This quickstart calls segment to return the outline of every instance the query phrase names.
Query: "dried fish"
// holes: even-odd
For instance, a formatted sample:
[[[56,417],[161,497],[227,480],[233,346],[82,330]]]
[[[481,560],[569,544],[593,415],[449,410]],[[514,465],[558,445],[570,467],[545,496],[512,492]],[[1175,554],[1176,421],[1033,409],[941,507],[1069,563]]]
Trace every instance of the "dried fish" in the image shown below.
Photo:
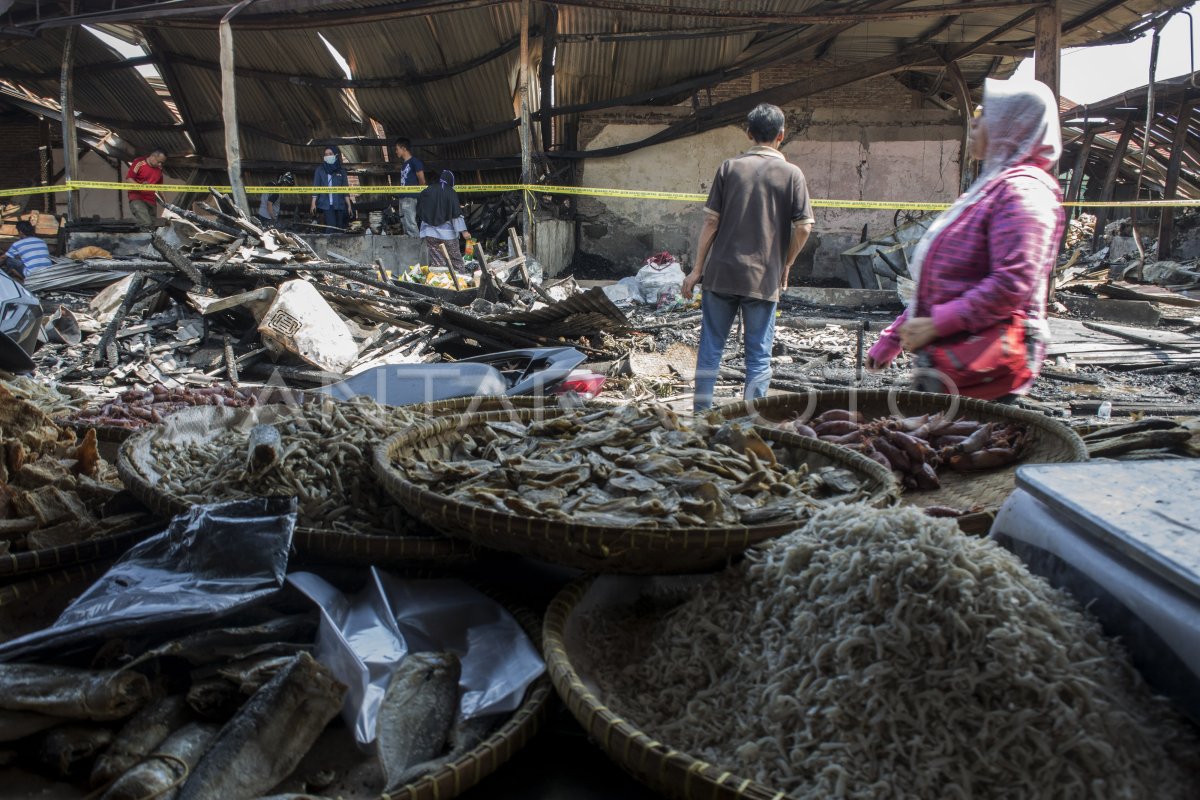
[[[103,721],[122,719],[135,712],[151,698],[151,687],[145,676],[135,672],[106,672],[37,664],[0,664],[0,708],[21,711],[31,711],[52,716]]]
[[[244,457],[230,456],[247,452],[247,433],[232,429],[202,441],[160,441],[150,450],[151,466],[159,476],[159,487],[174,498],[193,503],[271,495],[296,497],[298,504],[298,526],[337,531],[353,535],[362,533],[419,535],[424,531],[375,479],[371,462],[371,447],[423,417],[406,409],[380,406],[365,397],[340,404],[329,400],[293,406],[264,406],[260,419],[269,420],[281,438],[274,448],[278,459],[271,468],[252,470]],[[430,479],[436,480],[437,470],[431,469]]]
[[[954,520],[933,519],[914,507],[882,510],[844,505],[816,514],[802,529],[749,552],[746,560],[714,578],[680,586],[680,595],[657,600],[653,594],[583,614],[578,658],[605,705],[654,740],[790,797],[1028,798],[1117,797],[1187,800],[1196,797],[1196,735],[1187,722],[1142,683],[1128,656],[1072,598],[1029,573],[1019,559],[992,541],[962,534]]]
[[[152,753],[123,775],[101,796],[100,800],[145,800],[150,797],[159,800],[172,800],[177,796],[178,788],[198,762],[216,736],[219,726],[212,723],[189,723],[173,733]]]
[[[314,641],[318,621],[314,614],[305,613],[276,618],[257,625],[202,630],[148,649],[123,668],[128,669],[151,660],[167,657],[181,658],[193,666],[246,657],[265,652],[278,652],[282,649],[295,650],[299,645],[289,643],[296,642],[308,645]]]
[[[107,784],[134,766],[166,739],[169,734],[183,725],[188,717],[187,703],[182,695],[172,695],[146,706],[132,717],[119,731],[107,751],[98,758],[92,770],[90,782],[93,787]]]
[[[864,484],[846,469],[834,473],[829,466],[810,472],[799,449],[777,451],[752,427],[735,423],[682,420],[659,405],[643,404],[584,414],[568,414],[527,425],[511,422],[488,422],[445,449],[447,461],[431,467],[426,451],[403,455],[394,464],[407,478],[457,501],[510,513],[610,526],[669,528],[701,526],[754,525],[802,516],[827,502],[848,502],[863,498]],[[452,470],[456,462],[470,469]]]
[[[65,723],[63,718],[38,713],[21,711],[0,710],[0,742],[7,742],[16,741],[44,730]]]
[[[300,653],[281,671],[250,698],[236,715],[221,730],[180,791],[179,800],[206,800],[213,797],[234,800],[254,798],[269,790],[292,771],[341,708],[346,688],[307,653]]]
[[[426,763],[440,755],[445,748],[458,710],[461,664],[456,654],[441,652],[419,652],[408,655],[399,665],[389,684],[378,713],[376,728],[377,752],[385,780],[385,791],[391,791],[414,780],[428,769]]]
[[[113,733],[110,728],[98,725],[89,725],[70,723],[50,730],[40,736],[36,754],[37,762],[57,776],[67,778],[71,776],[109,746],[113,738]]]

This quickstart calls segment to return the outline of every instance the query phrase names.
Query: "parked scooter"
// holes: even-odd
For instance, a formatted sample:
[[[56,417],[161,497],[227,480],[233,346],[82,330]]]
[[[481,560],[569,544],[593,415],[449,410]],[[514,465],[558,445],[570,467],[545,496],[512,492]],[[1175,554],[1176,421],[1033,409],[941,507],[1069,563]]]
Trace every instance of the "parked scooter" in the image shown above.
[[[366,395],[382,405],[397,406],[421,404],[462,397],[539,396],[574,394],[585,400],[594,398],[604,385],[604,376],[578,368],[587,357],[573,347],[515,349],[449,363],[384,365],[372,368],[350,378],[313,390],[342,401]]]
[[[38,334],[42,311],[39,300],[19,282],[6,274],[0,273],[0,369],[16,373],[33,371],[35,365],[31,357],[38,342]]]

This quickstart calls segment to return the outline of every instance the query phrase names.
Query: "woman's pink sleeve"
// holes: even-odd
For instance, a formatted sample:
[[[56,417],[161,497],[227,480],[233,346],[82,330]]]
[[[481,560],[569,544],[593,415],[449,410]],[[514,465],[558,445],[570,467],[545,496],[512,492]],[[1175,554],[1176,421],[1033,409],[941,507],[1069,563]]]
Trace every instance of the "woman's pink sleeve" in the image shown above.
[[[870,350],[868,354],[873,361],[880,363],[887,363],[895,359],[902,350],[898,330],[908,318],[908,311],[906,310],[882,332],[880,338]]]

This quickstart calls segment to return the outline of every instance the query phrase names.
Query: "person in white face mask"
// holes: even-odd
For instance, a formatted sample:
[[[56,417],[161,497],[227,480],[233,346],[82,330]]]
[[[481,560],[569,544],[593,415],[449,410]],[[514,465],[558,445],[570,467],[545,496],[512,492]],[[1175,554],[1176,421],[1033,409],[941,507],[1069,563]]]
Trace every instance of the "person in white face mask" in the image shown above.
[[[337,228],[344,228],[353,209],[349,194],[330,192],[322,192],[313,194],[310,212],[314,214],[319,210],[323,213],[325,225]],[[348,187],[348,176],[339,152],[335,148],[325,147],[323,161],[314,172],[313,187]]]

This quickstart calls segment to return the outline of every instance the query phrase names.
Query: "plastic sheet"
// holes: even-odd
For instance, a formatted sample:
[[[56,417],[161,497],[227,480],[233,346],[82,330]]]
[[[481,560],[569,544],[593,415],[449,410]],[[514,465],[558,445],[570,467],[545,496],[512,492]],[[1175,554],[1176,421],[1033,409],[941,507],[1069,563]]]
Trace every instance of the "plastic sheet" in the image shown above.
[[[134,546],[98,581],[65,610],[53,626],[0,645],[0,662],[21,660],[74,650],[113,638],[173,630],[217,619],[268,598],[283,587],[296,517],[294,498],[256,498],[195,507],[173,519],[167,530]]]
[[[403,580],[371,567],[366,588],[349,598],[316,574],[302,572],[289,575],[289,582],[320,606],[321,616],[315,656],[349,687],[343,717],[359,744],[367,748],[373,743],[377,713],[391,675],[409,652],[450,651],[457,654],[462,662],[460,720],[512,712],[519,706],[526,689],[545,669],[544,662],[515,619],[498,603],[459,580]]]

